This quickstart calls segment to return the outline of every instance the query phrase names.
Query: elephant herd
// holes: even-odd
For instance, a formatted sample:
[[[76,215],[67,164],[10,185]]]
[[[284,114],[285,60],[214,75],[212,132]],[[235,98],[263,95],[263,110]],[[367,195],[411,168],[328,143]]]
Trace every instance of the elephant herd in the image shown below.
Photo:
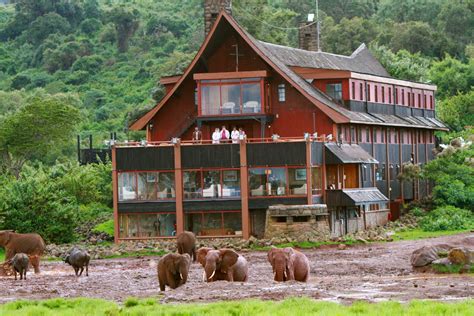
[[[40,259],[44,252],[45,248],[45,243],[41,236],[37,234],[19,234],[12,231],[0,231],[0,247],[4,247],[6,251],[6,263],[12,266],[15,278],[16,281],[18,272],[20,275],[20,280],[25,279],[29,264],[33,266],[35,273],[39,273],[40,271],[39,267]],[[85,251],[75,248],[69,251],[69,252],[64,259],[65,263],[71,265],[74,269],[76,276],[81,276],[84,270],[86,270],[86,276],[88,276],[88,270],[90,258],[89,254]]]
[[[161,291],[165,291],[165,286],[169,286],[172,290],[187,282],[189,270],[191,263],[197,260],[203,267],[203,281],[210,282],[221,280],[240,282],[246,282],[248,279],[248,263],[246,259],[235,251],[231,249],[215,249],[203,247],[196,250],[196,238],[192,232],[183,232],[177,236],[177,243],[178,253],[167,254],[159,260],[157,269],[159,282]],[[302,282],[307,282],[309,277],[310,271],[309,261],[304,254],[291,248],[286,248],[280,249],[272,247],[268,253],[268,260],[272,267],[275,281],[281,282],[294,280]]]
[[[245,257],[239,254],[234,249],[216,249],[205,247],[196,249],[196,236],[191,232],[183,232],[177,236],[177,247],[178,253],[171,253],[164,256],[158,262],[157,270],[160,290],[164,291],[166,286],[174,289],[186,283],[191,263],[197,261],[203,267],[203,281],[210,282],[221,280],[240,282],[246,282],[249,277],[249,264]],[[35,273],[39,273],[39,263],[45,249],[45,243],[39,234],[20,234],[10,231],[0,231],[0,246],[5,248],[7,263],[12,266],[17,280],[17,273],[21,274],[20,279],[26,278],[26,273],[29,263],[34,267]],[[272,268],[275,281],[281,282],[294,280],[302,282],[307,282],[310,272],[309,260],[304,254],[291,248],[280,249],[273,247],[268,251],[268,260]],[[73,267],[76,276],[81,276],[85,268],[87,277],[90,258],[89,254],[85,251],[73,248],[63,260]]]

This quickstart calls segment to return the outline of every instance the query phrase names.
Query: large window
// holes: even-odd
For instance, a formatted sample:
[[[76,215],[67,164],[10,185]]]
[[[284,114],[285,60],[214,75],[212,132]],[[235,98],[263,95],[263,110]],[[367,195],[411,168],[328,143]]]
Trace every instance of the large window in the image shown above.
[[[142,213],[144,214],[120,214],[119,219],[119,238],[141,238],[164,237],[176,236],[176,215],[173,213],[152,213],[148,214]]]
[[[202,199],[225,198],[240,197],[240,172],[238,169],[228,170],[201,170],[183,171],[183,177],[184,199]]]
[[[118,185],[119,201],[144,200],[150,200],[175,199],[175,189],[174,172],[126,172],[124,173],[119,173]]]
[[[321,195],[322,193],[322,175],[321,168],[319,167],[314,167],[311,169],[312,183],[312,195]]]
[[[249,182],[250,196],[254,197],[259,196],[283,196],[288,195],[286,189],[287,185],[286,176],[286,168],[254,168],[249,170]]]
[[[342,100],[342,84],[340,83],[333,83],[331,84],[327,84],[326,87],[326,93],[334,99],[340,101]]]
[[[241,79],[206,80],[199,81],[201,94],[200,103],[200,115],[230,115],[252,113],[261,113],[263,108],[262,105],[262,92],[263,78],[245,78]]]
[[[193,212],[185,214],[185,229],[194,233],[198,236],[217,236],[238,235],[242,235],[242,222],[241,211],[213,211],[211,212]]]

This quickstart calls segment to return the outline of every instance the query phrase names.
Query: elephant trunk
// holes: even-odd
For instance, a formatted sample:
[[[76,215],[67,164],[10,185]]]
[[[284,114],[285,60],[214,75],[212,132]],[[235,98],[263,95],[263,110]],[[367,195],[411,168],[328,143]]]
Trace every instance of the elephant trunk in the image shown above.
[[[287,277],[286,272],[286,265],[283,263],[279,264],[278,263],[275,267],[275,271],[274,280],[280,282],[286,281]]]
[[[216,273],[216,264],[208,263],[207,265],[206,263],[205,270],[206,280],[207,282],[211,282]]]

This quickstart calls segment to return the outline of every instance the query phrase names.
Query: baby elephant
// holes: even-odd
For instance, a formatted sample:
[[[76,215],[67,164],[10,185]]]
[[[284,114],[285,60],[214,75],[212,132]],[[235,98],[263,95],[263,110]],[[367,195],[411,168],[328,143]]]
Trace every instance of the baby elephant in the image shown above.
[[[83,272],[85,266],[86,272],[86,276],[88,276],[88,270],[90,258],[90,255],[85,251],[75,248],[70,251],[70,252],[66,257],[64,260],[65,263],[70,264],[74,269],[76,277],[77,276],[81,276]]]
[[[20,275],[20,280],[26,279],[26,275],[28,268],[29,263],[29,259],[27,255],[23,253],[18,253],[14,255],[14,256],[9,262],[13,267],[14,272],[15,280],[17,280],[17,273],[21,274]]]
[[[175,289],[180,286],[187,282],[188,275],[191,262],[191,258],[189,254],[178,254],[172,253],[164,256],[159,260],[157,268],[158,276],[159,283],[161,291],[165,291],[165,286],[168,285],[171,289]]]

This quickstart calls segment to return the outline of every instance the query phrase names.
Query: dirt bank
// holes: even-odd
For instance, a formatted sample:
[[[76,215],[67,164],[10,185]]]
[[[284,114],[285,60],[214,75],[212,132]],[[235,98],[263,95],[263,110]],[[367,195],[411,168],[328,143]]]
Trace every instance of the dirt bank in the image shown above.
[[[332,247],[314,250],[303,250],[311,262],[311,280],[307,283],[277,283],[272,280],[271,267],[267,261],[265,252],[242,252],[250,263],[250,274],[248,283],[230,283],[226,282],[202,283],[202,268],[197,263],[192,265],[189,282],[184,286],[176,290],[160,293],[156,276],[156,258],[97,260],[92,262],[89,277],[74,278],[72,268],[61,262],[43,262],[41,275],[28,274],[28,280],[15,282],[11,277],[0,277],[0,286],[3,290],[0,296],[0,303],[20,299],[41,299],[57,297],[92,297],[121,301],[128,297],[158,297],[164,302],[196,302],[250,298],[273,299],[282,299],[289,296],[304,296],[347,303],[359,299],[374,301],[389,300],[407,301],[413,299],[455,300],[474,297],[474,275],[438,275],[413,272],[409,263],[409,258],[413,250],[424,245],[441,242],[458,243],[471,233],[417,241],[413,241],[360,245],[341,250]]]

